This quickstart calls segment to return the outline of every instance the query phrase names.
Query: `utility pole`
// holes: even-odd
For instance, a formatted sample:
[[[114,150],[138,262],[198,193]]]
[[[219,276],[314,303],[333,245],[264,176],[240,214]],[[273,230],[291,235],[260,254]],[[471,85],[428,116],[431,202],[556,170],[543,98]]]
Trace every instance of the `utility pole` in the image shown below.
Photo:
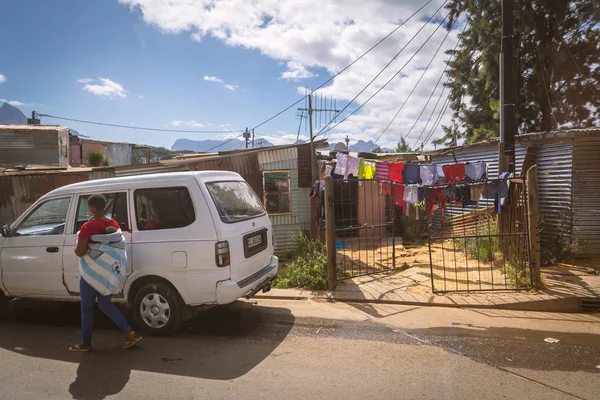
[[[255,146],[255,133],[253,128],[252,130],[252,148],[256,147]]]
[[[245,139],[245,147],[247,150],[249,146],[250,134],[250,133],[247,127],[246,128],[243,134],[243,138]]]
[[[350,140],[347,134],[345,141],[346,145],[346,150],[350,151],[349,150],[349,144]]]
[[[515,166],[515,137],[517,129],[516,122],[516,86],[514,56],[514,0],[501,0],[502,16],[502,39],[500,59],[500,133],[499,156],[499,173],[508,172],[514,172]]]
[[[339,110],[334,110],[325,108],[321,108],[313,109],[312,104],[312,94],[308,94],[308,108],[298,108],[298,111],[306,111],[308,115],[309,121],[310,143],[310,157],[312,176],[312,182],[316,181],[318,178],[318,173],[316,165],[315,149],[314,145],[313,124],[313,112],[323,112],[328,113],[333,112],[336,114],[340,112]]]

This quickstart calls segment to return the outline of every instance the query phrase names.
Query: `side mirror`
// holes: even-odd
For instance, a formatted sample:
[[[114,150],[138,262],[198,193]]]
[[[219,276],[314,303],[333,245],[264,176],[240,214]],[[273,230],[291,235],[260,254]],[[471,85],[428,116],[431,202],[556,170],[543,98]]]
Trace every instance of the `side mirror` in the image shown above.
[[[8,225],[3,225],[1,229],[1,233],[3,237],[9,237],[10,235],[10,230]]]

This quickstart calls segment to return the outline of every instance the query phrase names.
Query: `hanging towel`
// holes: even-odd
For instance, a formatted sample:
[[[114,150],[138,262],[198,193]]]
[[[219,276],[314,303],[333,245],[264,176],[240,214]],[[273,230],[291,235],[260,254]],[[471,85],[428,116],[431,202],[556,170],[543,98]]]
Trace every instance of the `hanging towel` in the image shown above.
[[[374,179],[380,182],[391,179],[390,178],[390,167],[391,163],[386,161],[382,161],[384,162],[378,162],[376,163]]]
[[[403,171],[403,182],[406,184],[418,184],[420,181],[420,169],[418,164],[410,163],[405,163]]]
[[[485,188],[485,184],[480,184],[476,185],[472,185],[470,188],[470,196],[472,201],[478,202],[482,197],[484,193]]]
[[[404,163],[402,162],[396,162],[391,164],[390,169],[390,179],[391,179],[396,182],[401,183],[403,182],[403,175]]]
[[[447,184],[447,182],[443,169],[443,165],[435,164],[431,164],[435,166],[436,174],[436,180],[438,184],[443,185]]]
[[[341,153],[337,153],[336,157],[337,161],[336,167],[334,171],[335,174],[340,175],[345,177],[346,176],[348,155]]]
[[[347,160],[346,177],[345,175],[346,178],[350,175],[358,179],[360,162],[361,159],[352,156],[348,156]]]
[[[473,163],[467,163],[465,166],[465,178],[470,181],[479,181],[483,179],[486,175],[487,168],[487,164],[483,161],[478,161]]]
[[[458,164],[444,165],[443,170],[448,183],[452,184],[455,183],[459,183],[464,181],[465,169],[465,164],[461,163]]]
[[[418,189],[419,189],[417,185],[407,185],[404,190],[403,200],[407,203],[409,204],[413,204],[418,202]]]
[[[392,191],[393,195],[392,195],[394,203],[398,206],[402,207],[403,209],[406,208],[406,204],[404,201],[404,197],[405,185],[396,183],[394,183],[392,187]]]
[[[110,295],[116,293],[122,283],[125,279],[127,275],[126,267],[127,263],[127,254],[125,248],[125,240],[120,229],[116,232],[111,234],[94,235],[90,238],[88,250],[87,254],[79,258],[79,264],[81,277],[91,286],[102,295]]]
[[[365,179],[370,180],[374,178],[376,171],[376,165],[374,161],[367,160],[363,159],[360,160],[358,178],[361,179]]]
[[[436,167],[433,165],[420,165],[420,175],[421,183],[426,186],[431,186],[435,184],[436,180]]]

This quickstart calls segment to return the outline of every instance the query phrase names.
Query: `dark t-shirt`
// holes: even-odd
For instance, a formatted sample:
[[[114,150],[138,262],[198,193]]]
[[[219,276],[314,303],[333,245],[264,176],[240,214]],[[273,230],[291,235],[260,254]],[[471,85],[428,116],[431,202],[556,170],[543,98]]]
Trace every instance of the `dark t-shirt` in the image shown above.
[[[106,228],[110,227],[114,227],[116,230],[120,229],[119,224],[113,218],[107,219],[99,219],[95,218],[83,224],[79,233],[78,238],[83,239],[89,239],[91,236],[105,233]]]

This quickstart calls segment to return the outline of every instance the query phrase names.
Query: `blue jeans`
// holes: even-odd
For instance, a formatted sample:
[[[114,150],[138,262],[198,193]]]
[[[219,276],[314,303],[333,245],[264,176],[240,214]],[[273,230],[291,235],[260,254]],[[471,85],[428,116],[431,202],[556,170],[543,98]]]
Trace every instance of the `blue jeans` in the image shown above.
[[[99,293],[82,278],[80,278],[81,317],[82,333],[82,342],[87,345],[91,345],[92,335],[92,331],[94,323],[94,316],[96,300],[97,298],[99,307],[123,332],[127,332],[131,328],[123,315],[111,301],[110,295],[102,295]]]

